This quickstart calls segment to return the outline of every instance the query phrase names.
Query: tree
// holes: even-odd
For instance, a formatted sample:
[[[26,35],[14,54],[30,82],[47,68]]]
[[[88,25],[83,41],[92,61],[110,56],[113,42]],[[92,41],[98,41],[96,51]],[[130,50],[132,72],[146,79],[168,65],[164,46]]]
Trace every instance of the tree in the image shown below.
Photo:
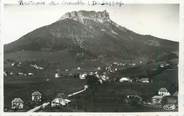
[[[98,79],[95,75],[87,75],[86,80],[87,78],[87,85],[88,85],[90,90],[92,90],[92,92],[95,92],[100,84],[99,80]]]

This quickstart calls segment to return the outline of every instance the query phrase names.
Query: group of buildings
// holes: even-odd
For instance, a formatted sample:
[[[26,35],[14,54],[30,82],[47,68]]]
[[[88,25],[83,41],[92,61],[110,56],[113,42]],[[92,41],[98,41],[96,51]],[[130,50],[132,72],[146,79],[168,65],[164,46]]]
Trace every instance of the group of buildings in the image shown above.
[[[20,110],[24,108],[24,101],[20,98],[14,98],[11,102],[11,109],[16,110]],[[34,91],[32,94],[31,98],[33,103],[40,103],[42,99],[42,94],[38,91]]]
[[[138,95],[134,94],[136,95],[127,95],[125,101],[130,104],[133,103],[133,105],[139,104],[143,104],[150,107],[150,106],[154,108],[158,108],[162,109],[166,111],[175,111],[177,109],[178,105],[178,94],[177,90],[172,96],[171,93],[165,88],[160,88],[158,91],[157,95],[156,95],[151,98],[151,102],[147,102],[143,101],[143,98]]]
[[[178,94],[177,90],[174,94],[170,95],[172,94],[165,88],[160,88],[157,94],[158,95],[153,96],[152,99],[152,105],[156,105],[160,106],[165,110],[175,110],[178,106]]]
[[[51,107],[57,107],[64,106],[71,102],[71,100],[67,99],[67,95],[66,95],[63,93],[58,93],[54,99],[50,102]],[[24,107],[24,101],[20,98],[14,98],[11,102],[11,109],[14,110],[22,110]],[[38,104],[36,105],[41,104],[42,100],[42,94],[38,91],[36,91],[32,93],[32,102]]]

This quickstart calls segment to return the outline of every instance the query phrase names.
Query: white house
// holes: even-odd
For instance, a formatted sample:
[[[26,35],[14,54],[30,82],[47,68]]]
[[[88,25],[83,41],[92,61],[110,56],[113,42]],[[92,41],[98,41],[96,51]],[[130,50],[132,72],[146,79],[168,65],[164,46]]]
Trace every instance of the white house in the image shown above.
[[[29,76],[32,76],[34,74],[32,73],[28,73]]]
[[[58,93],[55,99],[51,101],[51,107],[53,107],[64,106],[71,102],[71,100],[66,99],[66,97],[64,93]]]
[[[53,101],[52,99],[51,106],[52,107],[64,106],[71,102],[71,100],[60,98],[55,98]]]
[[[158,92],[158,95],[163,96],[170,96],[171,95],[166,88],[160,88]]]
[[[24,101],[20,98],[14,98],[11,103],[12,107],[10,108],[15,109],[23,109],[24,105]]]
[[[152,103],[155,104],[161,104],[161,103],[163,96],[160,96],[156,95],[152,97]]]
[[[133,82],[131,81],[133,80],[128,77],[123,77],[118,81],[121,82]]]
[[[139,82],[144,83],[149,83],[149,78],[142,78],[138,80]]]
[[[32,93],[32,101],[37,102],[41,102],[42,94],[38,91],[36,91]]]
[[[80,73],[79,77],[81,80],[84,79],[86,79],[87,74],[85,73],[81,74]]]

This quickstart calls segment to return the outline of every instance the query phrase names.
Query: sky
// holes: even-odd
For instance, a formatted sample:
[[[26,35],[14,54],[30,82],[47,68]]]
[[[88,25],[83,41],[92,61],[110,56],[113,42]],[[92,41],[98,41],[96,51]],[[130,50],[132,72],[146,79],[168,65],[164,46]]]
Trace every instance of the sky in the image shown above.
[[[151,35],[155,36],[160,38],[167,39],[174,41],[179,41],[179,5],[175,4],[126,4],[121,7],[99,6],[90,6],[84,5],[76,6],[72,5],[68,6],[64,5],[48,6],[50,5],[27,6],[9,5],[5,5],[4,10],[4,28],[3,26],[4,31],[3,40],[4,44],[5,44],[9,43],[18,39],[24,35],[36,29],[37,28],[50,24],[56,21],[65,13],[70,11],[87,10],[93,10],[98,11],[107,10],[109,13],[112,20],[120,25],[125,27],[137,33]]]

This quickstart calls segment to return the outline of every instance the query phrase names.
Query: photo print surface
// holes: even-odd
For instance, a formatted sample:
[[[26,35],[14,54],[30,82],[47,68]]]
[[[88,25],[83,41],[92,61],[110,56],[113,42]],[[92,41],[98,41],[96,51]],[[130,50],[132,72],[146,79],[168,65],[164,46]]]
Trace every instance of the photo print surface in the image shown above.
[[[21,4],[5,4],[4,7],[4,96],[4,112],[171,112],[178,112],[178,71],[179,37],[179,4],[125,4],[120,6],[78,5],[24,5],[23,1]]]

